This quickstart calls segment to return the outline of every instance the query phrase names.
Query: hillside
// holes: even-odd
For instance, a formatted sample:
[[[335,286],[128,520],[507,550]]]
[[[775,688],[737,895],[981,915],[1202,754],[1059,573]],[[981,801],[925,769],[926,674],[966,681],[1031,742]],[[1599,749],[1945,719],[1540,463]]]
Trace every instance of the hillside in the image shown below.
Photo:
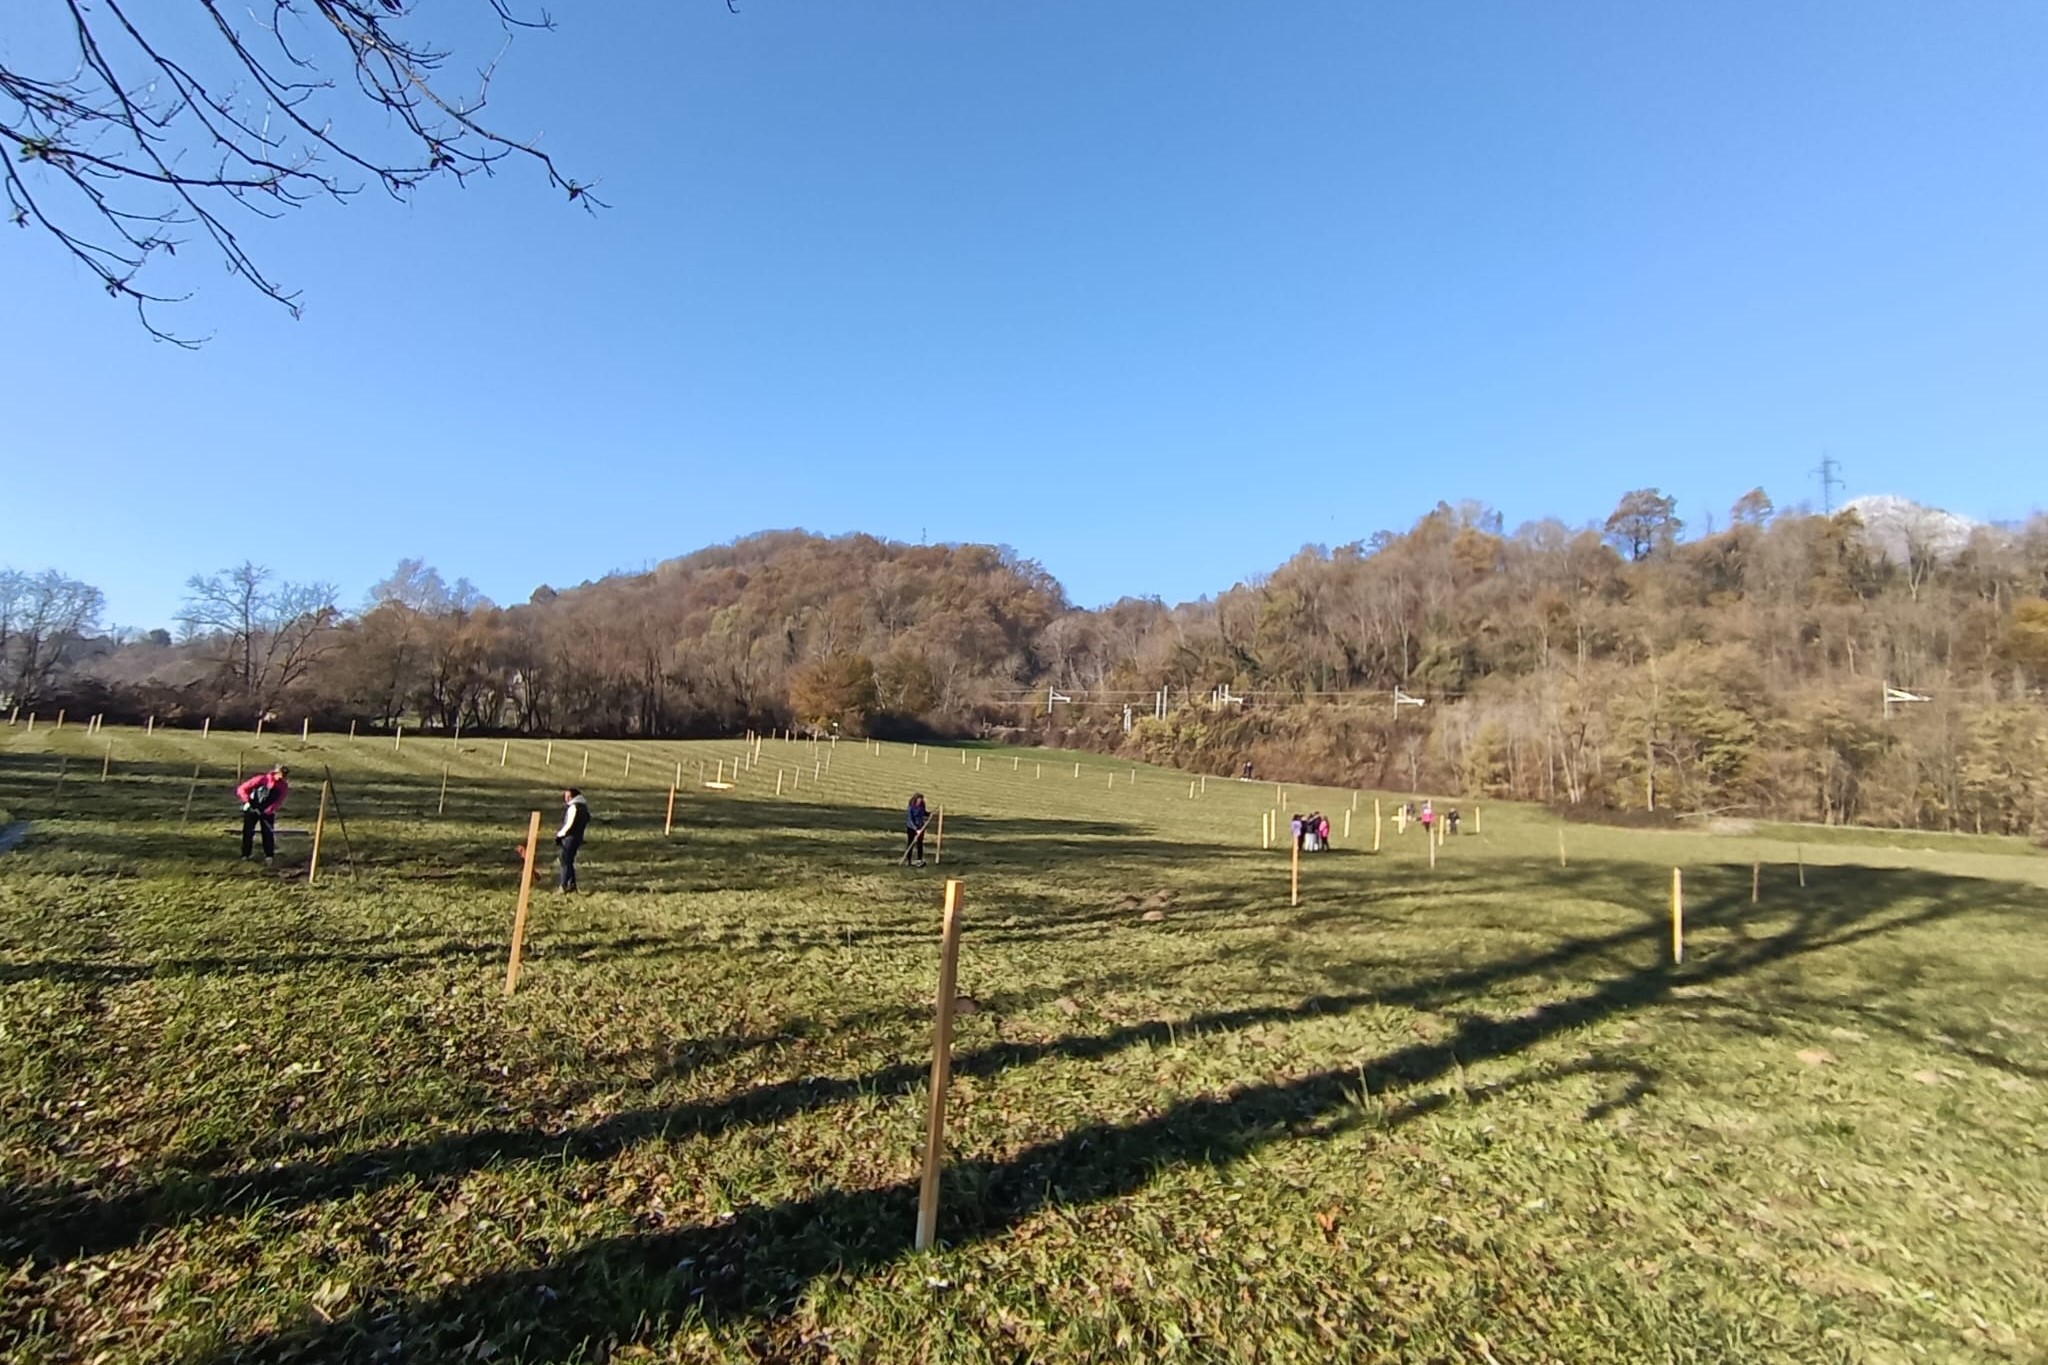
[[[296,607],[246,635],[216,630],[183,645],[141,640],[16,694],[48,711],[249,727],[260,713],[327,724],[652,737],[706,735],[801,725],[889,735],[987,735],[1075,744],[1223,774],[1243,765],[1302,780],[1452,790],[1668,818],[1708,813],[2004,832],[2048,831],[2048,716],[2038,697],[2048,674],[2048,518],[1996,534],[1879,499],[1829,517],[1776,512],[1760,490],[1743,497],[1720,532],[1688,538],[1673,501],[1648,488],[1628,494],[1601,526],[1536,521],[1511,532],[1483,505],[1440,506],[1406,531],[1301,552],[1267,576],[1180,607],[1140,598],[1080,611],[1041,567],[1005,548],[772,531],[501,609],[411,560],[355,615]],[[1922,553],[1894,557],[1882,542],[1898,528]],[[1885,684],[1931,700],[1887,705]]]

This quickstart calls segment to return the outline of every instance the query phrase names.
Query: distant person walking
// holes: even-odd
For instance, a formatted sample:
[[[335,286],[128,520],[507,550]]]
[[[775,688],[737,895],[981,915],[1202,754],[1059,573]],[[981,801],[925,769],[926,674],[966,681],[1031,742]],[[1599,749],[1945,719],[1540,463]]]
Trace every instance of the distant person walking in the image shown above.
[[[248,860],[252,855],[255,834],[260,828],[265,868],[274,867],[275,847],[275,819],[289,793],[288,768],[281,764],[268,771],[253,775],[235,789],[243,817],[241,859]]]
[[[574,893],[578,888],[575,862],[590,820],[589,806],[579,788],[567,788],[563,793],[565,808],[564,820],[555,837],[559,853],[558,893]]]
[[[1419,820],[1426,836],[1432,832],[1436,817],[1431,800],[1426,800],[1422,803]]]
[[[922,792],[911,795],[906,811],[906,845],[901,861],[903,865],[919,867],[925,866],[923,851],[924,833],[931,817]]]

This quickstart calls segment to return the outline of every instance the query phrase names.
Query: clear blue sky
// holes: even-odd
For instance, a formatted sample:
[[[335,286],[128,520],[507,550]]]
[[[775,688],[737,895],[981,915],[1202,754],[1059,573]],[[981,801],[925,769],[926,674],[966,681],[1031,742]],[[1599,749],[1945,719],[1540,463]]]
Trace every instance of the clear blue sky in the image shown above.
[[[1896,492],[1981,517],[2023,517],[2048,491],[2048,5],[1898,3],[862,3],[644,0],[558,7],[559,32],[517,42],[498,79],[497,122],[544,144],[615,205],[597,218],[567,208],[524,171],[397,206],[372,194],[249,228],[250,245],[307,305],[298,323],[211,269],[173,322],[214,339],[193,355],[155,343],[33,234],[1,235],[0,565],[62,568],[105,588],[114,622],[168,624],[186,575],[252,557],[289,577],[335,579],[350,605],[401,556],[419,555],[504,602],[774,526],[1006,543],[1043,562],[1084,606],[1135,593],[1187,599],[1273,566],[1299,548],[1404,527],[1439,499],[1484,498],[1507,518],[1599,519],[1629,487],[1661,485],[1695,526],[1759,483],[1785,504],[1818,497],[1812,467],[1832,451],[1854,492]]]

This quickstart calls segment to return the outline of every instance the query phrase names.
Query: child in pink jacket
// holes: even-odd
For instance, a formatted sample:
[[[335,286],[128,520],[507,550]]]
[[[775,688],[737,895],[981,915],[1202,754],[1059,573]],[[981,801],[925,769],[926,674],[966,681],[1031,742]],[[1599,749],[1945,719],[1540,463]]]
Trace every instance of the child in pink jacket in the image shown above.
[[[288,768],[281,764],[267,772],[255,774],[239,785],[235,793],[243,812],[242,859],[251,858],[254,833],[261,828],[265,868],[274,866],[275,847],[274,838],[275,818],[289,793]]]

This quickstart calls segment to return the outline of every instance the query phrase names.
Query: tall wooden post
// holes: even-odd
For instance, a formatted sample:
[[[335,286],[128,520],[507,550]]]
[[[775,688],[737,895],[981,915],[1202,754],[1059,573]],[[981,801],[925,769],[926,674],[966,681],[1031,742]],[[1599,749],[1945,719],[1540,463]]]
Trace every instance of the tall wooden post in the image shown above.
[[[582,756],[581,778],[587,779],[589,756],[587,748],[584,748]]]
[[[928,1113],[928,1124],[914,1246],[918,1251],[929,1250],[935,1243],[944,1144],[945,1108],[950,1078],[953,1020],[956,1000],[962,882],[954,878],[946,881],[942,930],[940,976],[936,1005],[934,1052]]]
[[[350,729],[349,738],[352,743],[357,739],[357,721],[352,719],[350,723]]]
[[[1344,815],[1344,831],[1343,836],[1348,843],[1351,833],[1351,812],[1348,808]]]
[[[677,788],[673,785],[668,793],[667,810],[664,827],[664,836],[668,837],[672,832],[675,806],[677,795]]]
[[[1433,826],[1424,826],[1425,843],[1428,851],[1428,865],[1433,871],[1437,865],[1438,847],[1438,840]]]
[[[1483,827],[1481,811],[1481,807],[1475,803],[1473,814],[1475,836],[1479,836],[1483,835]]]
[[[1382,804],[1379,798],[1374,799],[1374,824],[1373,851],[1377,853],[1381,852],[1383,827],[1382,820]]]
[[[1803,854],[1803,845],[1795,845],[1796,855],[1798,862],[1798,879],[1799,885],[1803,890],[1807,885]]]
[[[506,766],[509,756],[509,739],[502,742],[501,751],[501,768]]]
[[[1293,839],[1291,843],[1290,906],[1299,906],[1299,879],[1301,844],[1300,839]]]
[[[546,743],[544,761],[544,766],[551,767],[552,761],[552,740],[548,740]]]
[[[310,718],[302,718],[302,729],[301,742],[303,747],[309,742]]]
[[[444,771],[437,806],[437,818],[445,814],[445,801],[449,775],[449,765],[444,764]]]
[[[153,714],[147,717],[145,731],[146,737],[153,736],[154,718]]]
[[[785,771],[778,767],[776,790],[775,794],[779,796],[783,794]]]
[[[110,742],[106,747],[103,759],[102,771],[100,781],[103,785],[107,780],[110,771],[112,746]]]
[[[181,829],[188,823],[194,798],[201,773],[201,765],[195,764],[194,772],[188,789],[188,793],[180,823]]]
[[[211,717],[209,716],[203,720],[202,727],[202,739],[207,739],[210,735],[210,729]]]
[[[313,835],[312,849],[308,870],[308,884],[313,884],[317,879],[321,849],[324,835],[324,824],[329,800],[330,784],[323,779]]]
[[[629,750],[624,757],[622,777],[622,783],[629,779],[630,775],[631,754]]]
[[[935,866],[942,860],[944,819],[944,807],[940,806],[936,813],[936,821],[933,862]]]
[[[542,813],[537,810],[531,813],[528,835],[524,852],[522,876],[515,915],[505,989],[507,995],[513,994],[516,988],[523,952],[523,943],[531,896],[538,839],[541,828]]]
[[[1672,872],[1671,895],[1671,929],[1672,959],[1674,964],[1682,964],[1684,957],[1683,930],[1683,903],[1682,870],[1674,867]]]
[[[1759,902],[1760,884],[1760,859],[1753,861],[1751,904],[1756,906]]]
[[[1557,833],[1558,837],[1558,855],[1560,868],[1568,867],[1564,830],[1562,823],[1559,824]]]

